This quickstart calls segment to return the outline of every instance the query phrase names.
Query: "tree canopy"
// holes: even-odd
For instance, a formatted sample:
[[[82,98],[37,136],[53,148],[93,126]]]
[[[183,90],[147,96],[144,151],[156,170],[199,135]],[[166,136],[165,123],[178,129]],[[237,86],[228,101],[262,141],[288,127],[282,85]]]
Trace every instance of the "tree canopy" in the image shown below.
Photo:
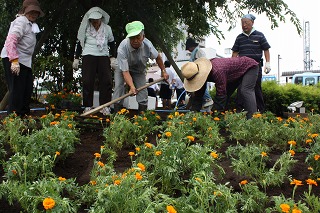
[[[249,12],[266,15],[272,24],[272,28],[278,27],[279,22],[286,22],[288,18],[296,27],[299,34],[301,31],[301,25],[295,14],[283,0],[171,0],[164,1],[152,0],[48,0],[39,0],[42,9],[45,13],[45,16],[37,21],[42,31],[38,37],[38,43],[36,47],[35,54],[39,57],[59,56],[63,64],[66,81],[72,79],[72,72],[71,63],[73,59],[78,28],[84,14],[93,6],[99,6],[107,12],[110,16],[110,22],[115,38],[118,45],[125,36],[125,25],[129,22],[136,20],[142,21],[145,25],[146,37],[150,39],[161,52],[162,50],[173,63],[171,56],[172,50],[179,41],[185,39],[185,35],[183,30],[194,37],[199,38],[213,33],[218,39],[223,39],[223,32],[219,28],[220,23],[228,23],[231,29],[243,14]],[[0,25],[1,35],[0,45],[3,45],[8,29],[10,23],[22,5],[22,0],[0,0],[0,6],[1,10],[0,17],[2,21]]]

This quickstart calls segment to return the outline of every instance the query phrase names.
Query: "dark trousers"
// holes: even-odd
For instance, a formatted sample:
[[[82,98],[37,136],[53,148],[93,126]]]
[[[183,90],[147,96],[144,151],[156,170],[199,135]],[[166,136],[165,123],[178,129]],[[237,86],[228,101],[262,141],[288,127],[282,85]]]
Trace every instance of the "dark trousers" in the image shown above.
[[[4,58],[2,59],[5,71],[5,75],[8,87],[9,93],[9,100],[7,112],[10,113],[15,112],[18,116],[26,115],[30,113],[30,107],[31,99],[33,88],[33,76],[31,68],[27,67],[20,63],[20,72],[18,76],[17,75],[13,75],[11,71],[11,63],[8,58]]]
[[[99,93],[99,104],[101,105],[111,101],[112,93],[112,77],[109,57],[105,56],[100,56],[84,55],[82,61],[82,71],[83,93],[83,106],[88,107],[92,107],[93,105],[94,86],[96,75],[97,74],[98,79],[99,83],[98,87]]]
[[[265,110],[265,106],[262,90],[262,85],[261,87],[262,81],[262,67],[260,66],[259,68],[257,81],[255,87],[255,93],[257,106],[257,110],[261,113],[263,113]]]

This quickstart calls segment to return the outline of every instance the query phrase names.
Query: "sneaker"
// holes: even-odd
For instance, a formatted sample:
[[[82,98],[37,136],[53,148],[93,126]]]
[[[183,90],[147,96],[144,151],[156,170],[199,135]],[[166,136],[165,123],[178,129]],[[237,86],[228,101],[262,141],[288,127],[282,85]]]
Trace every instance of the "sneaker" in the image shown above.
[[[212,99],[206,99],[202,106],[204,108],[205,108],[209,106],[213,105],[213,103],[214,103]]]
[[[100,109],[100,113],[102,113],[104,115],[110,115],[111,113],[111,111],[109,107],[104,107],[101,111]]]
[[[93,107],[85,107],[84,111],[82,112],[85,113],[93,109]]]

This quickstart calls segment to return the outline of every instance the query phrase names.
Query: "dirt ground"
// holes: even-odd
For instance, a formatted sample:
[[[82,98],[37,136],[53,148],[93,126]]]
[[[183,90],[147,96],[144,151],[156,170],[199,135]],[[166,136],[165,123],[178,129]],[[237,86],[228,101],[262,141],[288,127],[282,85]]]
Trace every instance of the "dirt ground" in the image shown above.
[[[84,125],[81,129],[80,136],[81,143],[76,146],[75,152],[68,157],[65,161],[58,162],[54,168],[54,172],[57,176],[61,176],[67,178],[76,178],[77,184],[82,185],[88,183],[90,180],[90,171],[92,170],[94,155],[92,154],[100,151],[100,146],[103,145],[104,140],[102,128],[89,127]],[[239,182],[246,178],[237,175],[232,171],[230,159],[222,158],[219,163],[224,169],[226,173],[223,179],[218,182],[225,183],[229,182],[235,191],[240,191]],[[307,170],[307,165],[304,163],[307,153],[296,153],[294,158],[298,161],[290,173],[294,178],[303,181],[309,178],[310,171]],[[119,154],[114,165],[117,172],[122,172],[131,166],[131,161],[127,153],[133,149],[124,149],[117,153]],[[287,197],[291,197],[293,186],[288,182],[278,187],[267,188],[267,194],[270,196],[283,194]],[[21,210],[18,204],[10,206],[6,200],[2,199],[0,201],[0,212],[12,213],[19,212]],[[221,134],[226,137],[226,141],[219,151],[219,153],[224,153],[228,146],[237,144],[236,142],[228,139],[227,134],[222,131]],[[305,185],[298,187],[295,193],[297,198],[303,195],[303,193],[308,191],[308,186],[306,183]],[[270,153],[271,162],[274,162],[281,155],[277,153]],[[312,193],[320,195],[320,187],[313,187]],[[38,111],[31,114],[33,116],[40,116],[40,114],[44,112]],[[2,182],[3,169],[0,164],[0,179]],[[153,138],[148,138],[155,144],[155,137]],[[8,146],[7,148],[8,154],[8,158],[11,153]],[[81,212],[85,212],[83,209]]]

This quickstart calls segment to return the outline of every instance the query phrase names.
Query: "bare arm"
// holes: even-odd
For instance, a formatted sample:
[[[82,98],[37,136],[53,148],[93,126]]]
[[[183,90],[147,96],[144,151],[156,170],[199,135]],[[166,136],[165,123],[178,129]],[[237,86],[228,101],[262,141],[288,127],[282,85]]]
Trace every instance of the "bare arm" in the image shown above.
[[[264,54],[266,62],[270,62],[270,55],[269,48],[268,50],[264,50]]]
[[[126,83],[130,88],[130,92],[134,94],[132,95],[136,95],[137,94],[137,90],[134,85],[132,77],[129,71],[123,71],[122,73],[125,81]]]
[[[169,76],[166,72],[164,64],[162,58],[160,54],[159,53],[156,59],[156,61],[158,65],[161,70],[161,76],[165,78],[166,79],[170,78],[169,77]]]

